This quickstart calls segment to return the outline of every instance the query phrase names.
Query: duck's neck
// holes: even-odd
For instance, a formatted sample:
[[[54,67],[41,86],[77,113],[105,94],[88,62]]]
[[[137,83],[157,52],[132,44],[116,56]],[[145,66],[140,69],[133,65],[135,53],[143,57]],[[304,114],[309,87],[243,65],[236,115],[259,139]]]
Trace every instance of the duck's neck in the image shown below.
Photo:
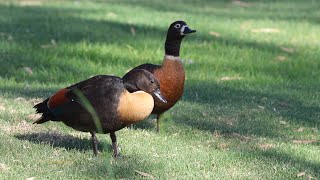
[[[167,36],[165,43],[165,54],[168,55],[176,57],[179,57],[180,53],[180,48],[181,42],[183,37],[177,39],[173,39]]]
[[[118,107],[118,112],[120,116],[121,120],[128,124],[134,123],[142,120],[149,116],[152,111],[154,106],[154,102],[153,97],[149,94],[143,91],[137,91],[133,93],[131,93],[125,90],[125,92],[121,95]]]

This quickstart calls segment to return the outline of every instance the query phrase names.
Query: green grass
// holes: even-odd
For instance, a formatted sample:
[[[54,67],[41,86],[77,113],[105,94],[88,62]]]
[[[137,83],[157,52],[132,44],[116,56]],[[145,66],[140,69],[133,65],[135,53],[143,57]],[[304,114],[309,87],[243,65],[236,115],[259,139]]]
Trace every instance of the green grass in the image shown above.
[[[154,1],[141,0],[77,1],[52,1],[12,0],[0,2],[0,179],[24,179],[32,177],[39,179],[141,179],[148,178],[135,173],[135,170],[147,173],[158,179],[303,179],[320,177],[320,135],[319,131],[320,111],[320,3],[315,0],[255,0],[251,0],[248,7],[240,6],[230,1],[205,1],[179,0],[173,4],[170,0]],[[89,133],[82,133],[67,127],[61,123],[48,123],[36,126],[31,124],[35,119],[33,105],[61,88],[98,74],[114,74],[120,76],[133,67],[146,62],[160,64],[163,57],[163,45],[168,25],[179,18],[185,20],[197,33],[186,37],[182,43],[181,58],[185,60],[185,67],[187,76],[184,96],[180,102],[164,115],[160,134],[156,133],[152,118],[136,125],[134,129],[124,129],[117,132],[122,156],[118,159],[111,158],[111,141],[108,135],[99,135],[98,138],[106,148],[97,158],[93,156]],[[264,33],[260,31],[267,28],[277,32]],[[219,33],[219,37],[214,36],[212,32]]]

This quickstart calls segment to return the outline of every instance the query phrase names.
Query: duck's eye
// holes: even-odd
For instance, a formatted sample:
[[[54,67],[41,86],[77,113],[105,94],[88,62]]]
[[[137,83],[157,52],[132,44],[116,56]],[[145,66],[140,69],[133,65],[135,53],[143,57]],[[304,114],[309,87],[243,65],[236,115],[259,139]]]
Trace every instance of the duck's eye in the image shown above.
[[[154,80],[152,80],[149,82],[154,83]]]
[[[177,24],[173,27],[178,28],[182,27],[181,26],[180,24]]]

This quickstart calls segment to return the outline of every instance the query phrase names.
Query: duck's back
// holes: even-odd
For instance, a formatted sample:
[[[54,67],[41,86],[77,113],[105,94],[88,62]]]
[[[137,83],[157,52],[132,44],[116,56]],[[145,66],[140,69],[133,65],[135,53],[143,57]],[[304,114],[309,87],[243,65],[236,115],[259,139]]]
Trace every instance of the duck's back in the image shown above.
[[[123,123],[120,121],[118,121],[117,109],[119,102],[119,98],[125,89],[123,85],[122,81],[119,77],[103,75],[99,75],[66,88],[70,90],[64,95],[69,99],[72,100],[70,103],[63,107],[62,106],[63,111],[61,113],[57,112],[56,115],[56,119],[63,122],[67,125],[77,130],[88,132],[93,130],[97,131],[96,124],[94,121],[94,116],[96,116],[99,120],[104,133],[108,133],[123,128]],[[91,106],[94,112],[88,110],[88,103]]]

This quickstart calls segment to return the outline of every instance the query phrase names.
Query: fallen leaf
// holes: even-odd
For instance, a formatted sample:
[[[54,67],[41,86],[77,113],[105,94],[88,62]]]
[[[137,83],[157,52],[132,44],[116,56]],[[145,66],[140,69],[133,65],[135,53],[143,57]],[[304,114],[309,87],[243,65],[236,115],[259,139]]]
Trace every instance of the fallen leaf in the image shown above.
[[[209,115],[205,112],[202,112],[203,117],[207,117]]]
[[[112,12],[108,12],[110,13],[107,13],[107,17],[116,18],[117,16],[118,15]]]
[[[248,29],[248,27],[250,27],[252,23],[252,21],[247,21],[243,23],[242,23],[240,27],[241,30]]]
[[[32,69],[29,67],[25,67],[23,68],[27,74],[32,75],[33,73]]]
[[[57,47],[57,44],[55,40],[53,39],[52,38],[49,44],[46,44],[39,46],[44,49],[50,48],[54,48]]]
[[[217,145],[218,148],[223,150],[228,148],[229,145],[226,143],[221,143]]]
[[[152,178],[150,179],[155,179],[153,178],[155,177],[150,174],[136,170],[134,170],[136,173],[142,176]]]
[[[22,97],[17,97],[19,98],[15,98],[14,101],[24,101],[26,100]]]
[[[309,144],[318,142],[318,140],[292,140],[293,143],[298,144]]]
[[[305,172],[301,172],[297,174],[297,177],[300,177],[305,176]]]
[[[256,33],[278,33],[281,31],[279,29],[271,28],[261,28],[257,29],[252,29],[251,32]]]
[[[220,33],[216,32],[209,32],[209,34],[216,37],[220,37],[221,36]]]
[[[289,105],[289,103],[285,101],[281,101],[277,103],[282,107],[287,108]]]
[[[42,4],[43,3],[39,0],[23,0],[19,2],[19,5],[22,6],[41,6]]]
[[[7,38],[8,41],[12,41],[13,40],[13,36],[12,35],[8,35]]]
[[[232,0],[232,4],[237,6],[244,7],[249,7],[252,5],[249,3],[238,0],[234,0],[233,2]]]
[[[0,105],[0,111],[2,111],[6,110],[5,106],[1,104]]]
[[[237,76],[235,77],[231,77],[225,76],[227,77],[222,77],[221,76],[220,81],[225,81],[238,80],[242,79],[242,78]]]
[[[30,114],[26,117],[31,120],[36,120],[40,118],[42,116],[39,114]]]
[[[294,51],[294,49],[292,48],[280,47],[282,50],[288,53],[293,53]]]
[[[5,164],[1,163],[0,164],[0,171],[5,171],[9,169]]]
[[[222,137],[221,136],[220,132],[216,130],[212,133],[213,137],[218,138]]]
[[[245,136],[238,133],[232,133],[232,135],[238,138],[243,141],[248,141],[252,139],[253,138],[249,136]]]
[[[193,60],[189,59],[186,60],[182,59],[181,58],[181,62],[185,63],[186,64],[193,64],[194,63]]]
[[[30,178],[26,178],[26,180],[34,180],[36,178],[34,177],[28,177]]]
[[[134,27],[131,27],[130,30],[132,35],[135,36],[136,35],[136,31]]]
[[[287,124],[287,122],[285,121],[280,121],[280,124],[283,125]]]
[[[297,132],[301,132],[305,130],[303,129],[305,128],[301,127],[296,130]]]
[[[286,61],[287,59],[287,57],[285,56],[279,55],[281,56],[277,56],[276,59],[276,60],[281,61]]]
[[[264,150],[266,150],[274,147],[274,145],[273,144],[265,143],[264,144],[260,144],[259,147],[260,148]]]

